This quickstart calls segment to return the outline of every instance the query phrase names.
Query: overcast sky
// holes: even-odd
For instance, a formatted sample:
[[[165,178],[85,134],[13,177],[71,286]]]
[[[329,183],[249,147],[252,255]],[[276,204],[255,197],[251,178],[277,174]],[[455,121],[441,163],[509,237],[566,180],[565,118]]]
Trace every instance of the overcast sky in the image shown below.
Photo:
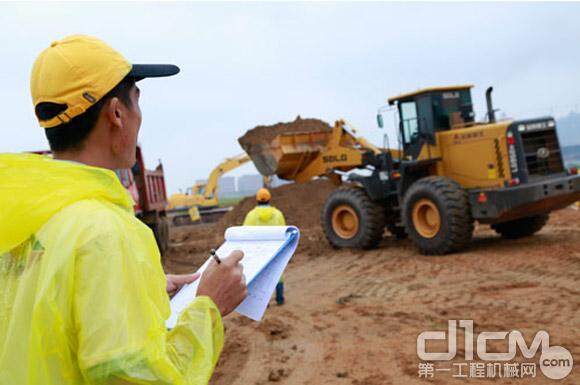
[[[472,83],[476,116],[483,119],[485,87],[492,85],[495,89],[495,105],[508,115],[519,118],[551,113],[558,116],[580,107],[580,4],[570,3],[185,3],[54,3],[0,4],[0,108],[2,112],[0,152],[12,152],[47,148],[43,132],[36,123],[29,94],[29,72],[35,57],[54,40],[76,32],[101,37],[135,63],[175,63],[183,70],[174,78],[144,80],[138,85],[142,90],[141,106],[144,118],[140,136],[147,164],[152,167],[162,158],[170,192],[191,185],[195,179],[204,178],[221,159],[242,152],[236,139],[253,126],[292,120],[298,115],[331,121],[344,116],[374,143],[381,144],[384,131],[376,129],[376,112],[389,96],[427,86]],[[235,171],[231,176],[254,172],[251,165]]]

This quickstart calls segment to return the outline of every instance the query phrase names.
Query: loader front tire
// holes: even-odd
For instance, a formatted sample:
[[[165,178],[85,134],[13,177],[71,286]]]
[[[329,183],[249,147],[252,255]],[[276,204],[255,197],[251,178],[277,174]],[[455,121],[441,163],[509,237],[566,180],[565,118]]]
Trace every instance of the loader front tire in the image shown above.
[[[518,219],[491,225],[491,228],[503,237],[507,239],[515,239],[530,236],[542,229],[549,219],[549,214],[540,214],[542,215],[537,215]]]
[[[420,179],[410,186],[405,195],[403,207],[406,232],[422,254],[433,255],[442,255],[462,249],[471,240],[474,227],[467,193],[459,184],[449,178],[434,176]]]
[[[357,248],[368,249],[376,247],[382,238],[385,226],[384,208],[371,200],[364,190],[354,187],[345,187],[336,190],[329,195],[321,213],[321,222],[326,237],[332,246],[338,248]]]

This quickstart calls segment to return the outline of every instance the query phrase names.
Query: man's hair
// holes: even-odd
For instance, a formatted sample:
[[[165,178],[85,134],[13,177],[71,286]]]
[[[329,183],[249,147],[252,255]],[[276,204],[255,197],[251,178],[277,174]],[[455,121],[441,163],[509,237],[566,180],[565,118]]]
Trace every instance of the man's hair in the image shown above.
[[[82,114],[75,117],[67,123],[62,124],[55,127],[45,128],[45,133],[49,143],[50,149],[54,151],[81,150],[85,141],[96,125],[100,112],[107,101],[114,97],[118,97],[125,106],[131,107],[130,91],[135,84],[135,79],[131,77],[125,77],[122,81],[96,103],[90,107]],[[67,109],[67,105],[47,102],[43,102],[38,104],[35,108],[35,112],[38,118],[42,120],[47,120],[56,116]]]

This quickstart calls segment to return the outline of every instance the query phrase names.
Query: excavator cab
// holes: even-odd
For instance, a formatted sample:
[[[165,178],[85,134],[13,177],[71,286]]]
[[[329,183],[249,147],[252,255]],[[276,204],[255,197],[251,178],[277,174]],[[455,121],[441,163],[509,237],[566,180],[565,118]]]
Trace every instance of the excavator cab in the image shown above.
[[[435,132],[467,127],[474,123],[474,114],[470,90],[473,85],[459,85],[461,86],[437,87],[427,88],[393,97],[388,100],[389,105],[396,105],[399,124],[400,136],[405,157],[415,160],[419,154],[424,143],[435,144]]]

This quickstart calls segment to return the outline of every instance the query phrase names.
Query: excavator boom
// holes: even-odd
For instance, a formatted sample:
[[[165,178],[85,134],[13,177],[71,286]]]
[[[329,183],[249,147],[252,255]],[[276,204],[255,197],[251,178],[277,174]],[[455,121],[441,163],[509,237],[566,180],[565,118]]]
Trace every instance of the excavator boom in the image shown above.
[[[201,207],[218,206],[218,200],[219,178],[224,174],[232,170],[237,168],[250,161],[250,157],[246,154],[242,154],[229,158],[228,158],[213,169],[204,188],[203,195],[203,200],[199,204]]]

